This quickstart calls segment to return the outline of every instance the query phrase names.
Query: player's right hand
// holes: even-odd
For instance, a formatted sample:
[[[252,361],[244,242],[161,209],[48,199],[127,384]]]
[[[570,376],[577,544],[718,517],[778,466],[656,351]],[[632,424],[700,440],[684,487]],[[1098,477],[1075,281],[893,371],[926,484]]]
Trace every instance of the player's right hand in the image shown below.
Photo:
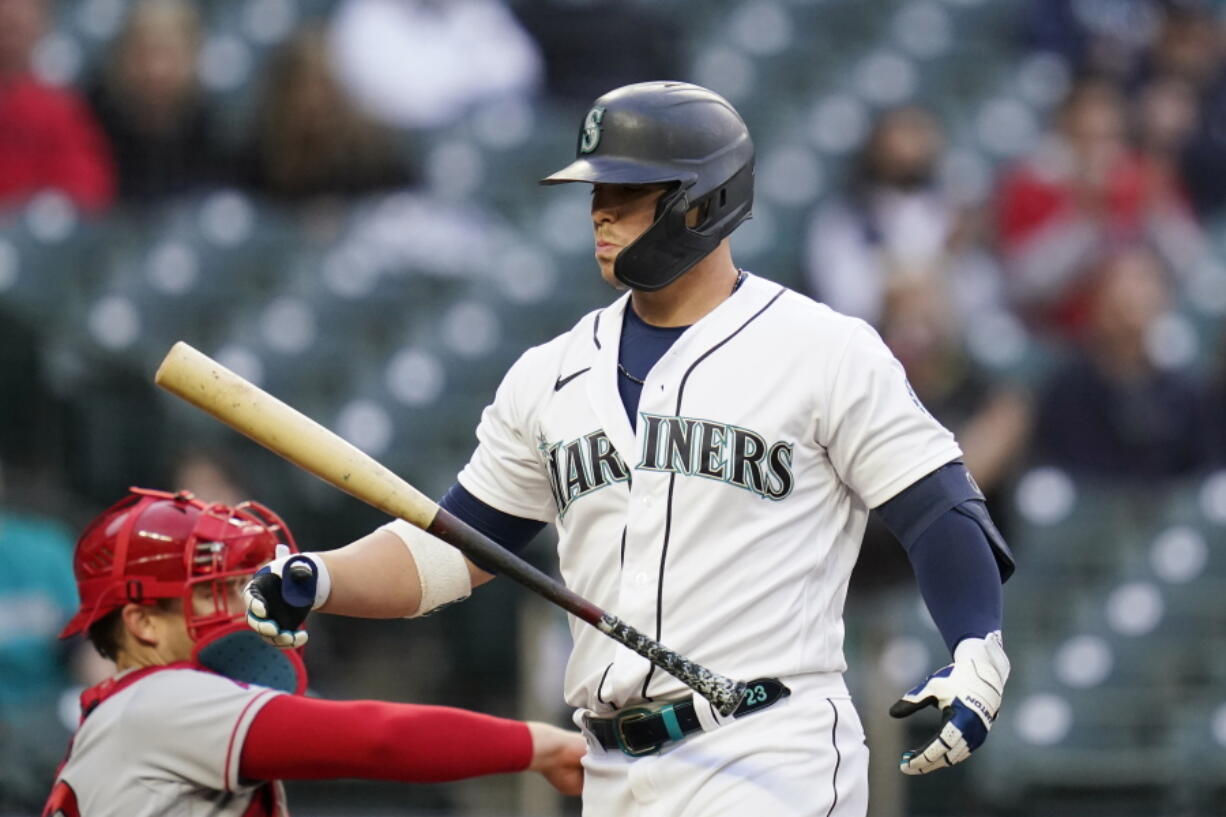
[[[564,795],[577,796],[581,794],[584,774],[581,760],[587,750],[587,743],[580,733],[566,730],[540,722],[527,722],[533,743],[533,756],[528,770],[540,772],[552,786]]]
[[[306,553],[291,555],[287,546],[277,545],[274,560],[261,568],[243,590],[248,625],[270,643],[281,648],[297,648],[307,643],[308,635],[303,625],[308,613],[325,602],[330,592],[330,579],[326,566],[317,554]]]

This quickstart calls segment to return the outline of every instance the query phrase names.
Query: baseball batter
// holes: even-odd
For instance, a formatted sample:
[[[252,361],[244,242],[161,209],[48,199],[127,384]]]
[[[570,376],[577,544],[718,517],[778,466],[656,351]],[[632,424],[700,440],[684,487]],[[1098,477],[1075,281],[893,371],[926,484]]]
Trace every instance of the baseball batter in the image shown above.
[[[281,520],[257,504],[207,506],[188,495],[136,490],[93,522],[78,542],[74,563],[82,605],[62,635],[85,632],[99,651],[116,662],[119,674],[82,694],[82,720],[45,806],[43,817],[133,817],[174,814],[255,817],[286,814],[282,780],[355,777],[419,782],[451,780],[491,773],[536,769],[564,793],[578,794],[582,776],[580,757],[587,748],[582,737],[544,724],[510,721],[456,709],[365,701],[333,702],[299,696],[306,684],[299,653],[270,647],[245,626],[240,590],[255,569],[292,538]]]
[[[440,504],[508,548],[520,548],[547,523],[556,523],[561,574],[570,588],[679,652],[730,677],[753,680],[739,716],[725,718],[667,674],[582,623],[575,623],[564,693],[589,741],[583,797],[587,817],[766,814],[783,817],[847,817],[865,814],[867,752],[860,723],[843,681],[843,603],[870,509],[876,509],[907,549],[923,596],[954,659],[903,696],[890,712],[901,717],[933,703],[945,713],[939,733],[899,762],[903,773],[920,774],[960,762],[982,743],[998,709],[1009,666],[1000,638],[1002,581],[1012,570],[1012,556],[991,521],[954,438],[917,401],[900,366],[870,327],[734,265],[728,237],[751,213],[754,149],[744,121],[724,99],[701,87],[669,81],[621,87],[597,99],[581,124],[575,161],[543,183],[589,182],[596,258],[605,281],[626,292],[613,304],[582,317],[571,331],[525,353],[508,372],[476,430],[480,445]],[[302,556],[292,573],[280,559],[254,579],[247,592],[251,626],[279,644],[301,643],[307,609],[363,616],[419,615],[463,598],[491,574],[407,523],[394,522],[343,549]],[[291,603],[284,594],[305,591],[311,604]]]

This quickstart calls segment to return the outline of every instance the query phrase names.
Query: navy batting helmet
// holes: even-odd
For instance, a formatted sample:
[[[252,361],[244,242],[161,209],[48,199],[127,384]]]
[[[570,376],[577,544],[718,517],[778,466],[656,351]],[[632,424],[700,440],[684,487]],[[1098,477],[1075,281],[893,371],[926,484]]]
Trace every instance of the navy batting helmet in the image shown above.
[[[653,292],[673,282],[716,248],[718,244],[752,214],[754,148],[745,123],[730,104],[712,91],[687,83],[658,81],[628,85],[609,92],[597,99],[584,119],[579,135],[575,162],[542,180],[542,184],[577,182],[620,184],[670,183],[674,186],[659,199],[654,223],[635,241],[620,252],[614,266],[615,277],[632,288]],[[699,206],[700,221],[692,228],[686,225],[686,212]]]

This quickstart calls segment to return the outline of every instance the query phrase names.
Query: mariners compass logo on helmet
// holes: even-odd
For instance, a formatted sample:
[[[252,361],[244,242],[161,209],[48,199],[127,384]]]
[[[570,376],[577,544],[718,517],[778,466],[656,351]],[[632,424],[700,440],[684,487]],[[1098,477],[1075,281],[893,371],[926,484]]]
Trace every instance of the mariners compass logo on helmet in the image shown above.
[[[579,154],[589,154],[598,146],[601,136],[601,124],[606,108],[601,106],[596,106],[589,110],[580,133]]]

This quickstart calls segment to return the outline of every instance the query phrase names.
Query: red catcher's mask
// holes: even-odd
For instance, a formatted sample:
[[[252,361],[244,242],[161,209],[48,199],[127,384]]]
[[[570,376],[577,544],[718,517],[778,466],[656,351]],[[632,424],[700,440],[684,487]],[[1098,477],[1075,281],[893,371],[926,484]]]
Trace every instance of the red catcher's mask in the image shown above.
[[[76,547],[73,567],[82,604],[60,635],[62,639],[86,631],[92,624],[128,603],[152,604],[159,599],[180,599],[189,636],[196,644],[193,658],[210,669],[238,680],[302,692],[305,688],[305,673],[299,652],[275,649],[245,627],[245,609],[237,602],[233,587],[246,581],[255,570],[272,559],[276,545],[282,542],[297,553],[291,531],[275,513],[254,501],[232,507],[222,504],[207,505],[187,492],[171,493],[133,487],[129,495],[96,518],[84,531]]]

